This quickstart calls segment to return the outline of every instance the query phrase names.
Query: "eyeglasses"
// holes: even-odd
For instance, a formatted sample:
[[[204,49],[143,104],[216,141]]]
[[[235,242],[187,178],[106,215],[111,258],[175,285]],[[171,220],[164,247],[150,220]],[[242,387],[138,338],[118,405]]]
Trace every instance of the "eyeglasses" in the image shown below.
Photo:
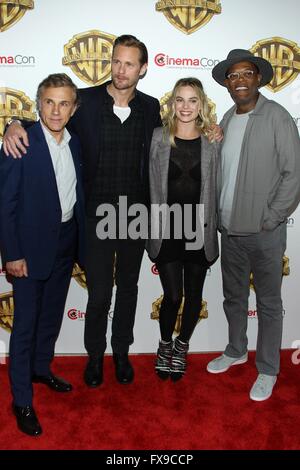
[[[232,82],[233,82],[241,78],[252,79],[256,73],[255,71],[251,70],[244,70],[246,71],[238,72],[234,72],[227,74],[227,78]]]

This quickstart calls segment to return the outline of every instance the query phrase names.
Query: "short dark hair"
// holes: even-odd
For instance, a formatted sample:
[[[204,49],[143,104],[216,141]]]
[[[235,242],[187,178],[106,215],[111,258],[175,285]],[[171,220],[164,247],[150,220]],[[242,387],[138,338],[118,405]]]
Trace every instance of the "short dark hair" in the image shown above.
[[[38,86],[36,97],[36,106],[39,111],[39,103],[41,96],[42,91],[47,88],[54,87],[52,88],[63,87],[70,87],[74,91],[75,95],[75,104],[77,105],[79,104],[78,89],[77,87],[68,75],[64,73],[54,73],[56,74],[51,74],[42,81]]]
[[[113,56],[115,49],[118,45],[122,45],[128,47],[135,47],[139,49],[140,53],[140,61],[141,65],[148,63],[148,52],[146,47],[145,44],[135,37],[136,36],[125,34],[116,38],[115,42],[114,40],[112,55]]]

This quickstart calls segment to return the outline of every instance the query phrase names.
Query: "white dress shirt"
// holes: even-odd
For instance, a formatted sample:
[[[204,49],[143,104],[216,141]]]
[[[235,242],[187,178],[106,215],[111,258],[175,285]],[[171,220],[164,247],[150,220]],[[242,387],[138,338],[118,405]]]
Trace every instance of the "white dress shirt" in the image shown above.
[[[48,146],[51,157],[56,179],[57,186],[59,197],[62,213],[62,222],[65,222],[71,219],[73,215],[73,209],[76,202],[76,187],[77,181],[75,169],[71,151],[68,144],[71,138],[71,137],[67,129],[64,129],[63,137],[60,143],[58,143],[41,121],[41,124]]]

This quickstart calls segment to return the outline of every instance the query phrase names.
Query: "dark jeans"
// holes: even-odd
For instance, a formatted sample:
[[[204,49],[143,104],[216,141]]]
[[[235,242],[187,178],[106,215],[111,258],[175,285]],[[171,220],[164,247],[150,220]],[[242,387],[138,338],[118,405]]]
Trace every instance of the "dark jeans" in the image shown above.
[[[84,340],[86,349],[89,355],[95,357],[102,355],[106,348],[106,337],[108,314],[111,303],[114,275],[115,277],[116,291],[115,304],[112,325],[112,333],[111,344],[114,353],[126,353],[133,342],[133,332],[138,290],[137,284],[146,240],[133,240],[129,239],[115,240],[101,240],[97,238],[96,231],[97,218],[87,218],[86,228],[87,232],[87,245],[86,272],[88,291],[88,300],[85,324]]]

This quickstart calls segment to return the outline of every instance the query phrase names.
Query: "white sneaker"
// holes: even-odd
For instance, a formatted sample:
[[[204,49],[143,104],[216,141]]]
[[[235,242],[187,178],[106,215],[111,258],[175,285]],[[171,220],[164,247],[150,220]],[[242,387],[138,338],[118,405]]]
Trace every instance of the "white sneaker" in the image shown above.
[[[216,374],[224,372],[228,370],[231,366],[246,363],[248,360],[248,353],[245,353],[244,355],[238,358],[230,357],[224,354],[220,356],[209,362],[207,366],[207,370],[208,372]]]
[[[250,394],[250,398],[255,401],[263,401],[269,398],[272,394],[273,388],[276,382],[277,378],[277,376],[272,376],[263,374],[259,374],[256,380],[251,389]]]

